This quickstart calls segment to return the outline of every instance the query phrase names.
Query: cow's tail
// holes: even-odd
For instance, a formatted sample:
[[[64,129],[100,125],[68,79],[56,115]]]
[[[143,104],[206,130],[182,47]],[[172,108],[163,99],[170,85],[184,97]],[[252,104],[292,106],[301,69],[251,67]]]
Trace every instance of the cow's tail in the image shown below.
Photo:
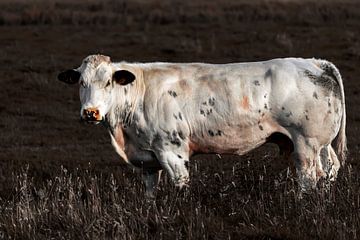
[[[339,131],[335,139],[334,138],[335,148],[336,152],[339,158],[341,163],[344,164],[347,156],[347,151],[348,151],[347,147],[346,130],[346,116],[345,97],[344,88],[342,78],[339,71],[335,66],[334,64],[328,61],[324,60],[320,60],[320,68],[328,74],[328,75],[333,76],[339,85],[341,94],[342,111],[342,115],[341,124]]]

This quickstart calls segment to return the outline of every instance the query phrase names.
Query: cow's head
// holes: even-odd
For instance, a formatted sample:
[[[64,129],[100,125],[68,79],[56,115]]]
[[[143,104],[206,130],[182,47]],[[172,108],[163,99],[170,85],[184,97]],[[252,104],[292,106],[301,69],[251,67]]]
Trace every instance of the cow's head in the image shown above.
[[[80,113],[81,119],[91,123],[98,123],[104,120],[106,115],[110,109],[113,99],[113,89],[118,86],[123,86],[128,84],[135,80],[135,75],[126,70],[114,70],[110,60],[110,57],[101,55],[90,55],[84,59],[80,67],[75,69],[66,70],[58,75],[58,80],[70,84],[78,83],[80,86],[79,92],[81,104],[82,104]]]

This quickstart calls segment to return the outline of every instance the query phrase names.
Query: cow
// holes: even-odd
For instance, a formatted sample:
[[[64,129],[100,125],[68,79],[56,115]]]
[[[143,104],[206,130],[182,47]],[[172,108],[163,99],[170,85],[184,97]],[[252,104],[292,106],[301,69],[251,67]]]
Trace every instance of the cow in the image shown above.
[[[80,67],[62,72],[58,75],[58,80],[70,84],[78,83],[81,105],[80,116],[82,120],[93,124],[103,123],[109,131],[112,144],[118,154],[127,164],[141,171],[145,184],[147,196],[152,197],[159,181],[161,171],[165,170],[177,187],[187,186],[189,180],[188,163],[191,156],[197,153],[229,154],[242,155],[268,142],[277,143],[284,155],[294,161],[300,191],[307,191],[316,187],[318,180],[322,178],[334,181],[341,165],[345,160],[347,151],[345,130],[346,124],[345,98],[342,78],[337,68],[329,61],[316,59],[290,58],[275,59],[259,62],[220,64],[192,63],[167,63],[163,62],[145,63],[112,62],[108,56],[100,55],[90,55],[84,59]]]

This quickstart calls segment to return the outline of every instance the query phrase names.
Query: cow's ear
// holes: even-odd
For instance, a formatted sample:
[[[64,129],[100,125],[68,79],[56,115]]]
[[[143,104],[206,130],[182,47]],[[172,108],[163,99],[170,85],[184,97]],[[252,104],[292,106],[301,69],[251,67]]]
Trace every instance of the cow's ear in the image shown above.
[[[117,83],[121,85],[126,85],[134,81],[136,77],[135,76],[134,74],[126,70],[121,70],[114,72],[113,76],[113,80]]]
[[[58,80],[64,82],[68,84],[73,84],[78,83],[81,75],[81,73],[75,70],[71,69],[69,70],[65,70],[67,71],[62,72],[57,76]]]

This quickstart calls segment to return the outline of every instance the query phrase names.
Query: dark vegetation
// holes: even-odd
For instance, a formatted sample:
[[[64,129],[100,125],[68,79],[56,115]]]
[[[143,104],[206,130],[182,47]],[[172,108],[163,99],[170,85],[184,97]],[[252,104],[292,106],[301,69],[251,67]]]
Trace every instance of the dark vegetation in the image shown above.
[[[0,239],[243,239],[358,239],[360,234],[360,179],[359,150],[360,119],[357,111],[360,103],[359,65],[360,61],[360,3],[353,1],[220,1],[110,1],[72,1],[18,0],[14,1],[0,1],[0,182]],[[83,57],[93,53],[103,53],[111,56],[113,60],[142,61],[200,61],[217,63],[262,60],[276,57],[295,56],[324,58],[333,62],[343,75],[348,113],[347,132],[350,152],[346,165],[340,170],[338,181],[329,187],[325,186],[299,200],[294,175],[289,169],[291,163],[282,161],[275,146],[267,145],[242,157],[201,155],[191,161],[191,186],[186,192],[177,192],[163,175],[155,205],[144,200],[143,195],[144,190],[139,175],[121,163],[111,145],[105,129],[99,126],[84,125],[79,122],[79,110],[78,89],[58,82],[55,75],[66,68],[79,65]]]

